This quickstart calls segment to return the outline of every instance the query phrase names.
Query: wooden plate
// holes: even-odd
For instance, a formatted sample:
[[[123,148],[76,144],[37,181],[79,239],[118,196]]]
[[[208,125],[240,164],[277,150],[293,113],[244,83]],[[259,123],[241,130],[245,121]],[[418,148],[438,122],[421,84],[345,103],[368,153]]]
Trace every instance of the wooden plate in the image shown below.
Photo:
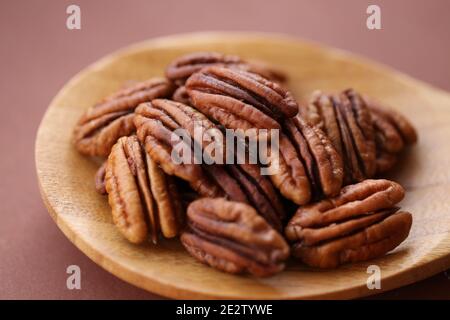
[[[77,247],[98,264],[121,279],[137,286],[168,297],[179,298],[263,298],[286,299],[309,298],[355,298],[385,291],[423,279],[450,267],[450,95],[391,69],[342,51],[304,42],[284,36],[242,33],[201,33],[154,39],[125,49],[104,58],[83,70],[65,85],[51,103],[41,123],[36,139],[36,167],[43,199],[52,217],[63,232]],[[78,154],[71,144],[71,132],[77,120],[84,110],[131,79],[139,80],[162,75],[165,67],[173,58],[185,53],[200,50],[213,50],[267,61],[286,71],[290,77],[290,87],[297,97],[306,97],[313,89],[340,90],[351,87],[393,106],[408,116],[417,127],[420,135],[419,143],[405,154],[391,178],[401,182],[408,192],[401,206],[414,214],[414,222],[410,237],[397,250],[382,258],[370,262],[350,265],[331,271],[310,270],[292,261],[285,271],[273,277],[265,279],[224,274],[199,263],[189,256],[177,241],[165,241],[159,246],[148,245],[134,246],[124,240],[113,225],[106,198],[98,195],[94,190],[93,177],[98,164]],[[368,277],[367,266],[375,264],[381,268],[381,290],[369,290],[366,285]]]

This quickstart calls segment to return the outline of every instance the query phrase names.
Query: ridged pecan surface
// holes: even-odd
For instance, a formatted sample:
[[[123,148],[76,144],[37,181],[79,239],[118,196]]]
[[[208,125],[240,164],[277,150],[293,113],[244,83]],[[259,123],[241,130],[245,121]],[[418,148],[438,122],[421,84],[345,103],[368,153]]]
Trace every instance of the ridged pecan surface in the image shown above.
[[[113,220],[121,233],[132,243],[142,243],[147,239],[149,231],[152,239],[156,244],[160,231],[167,239],[176,236],[182,227],[183,211],[178,193],[172,178],[164,174],[160,169],[143,150],[136,136],[121,137],[113,147],[106,164],[105,173],[105,187],[108,194],[108,201],[112,209]]]
[[[338,95],[327,95],[320,92],[314,93],[312,99],[307,108],[306,115],[307,119],[314,125],[318,127],[327,135],[342,158],[344,165],[344,182],[347,184],[353,182],[357,182],[374,176],[376,171],[376,151],[374,130],[371,115],[364,99],[351,88]]]
[[[181,86],[192,74],[199,71],[203,68],[210,66],[219,66],[244,70],[247,71],[258,74],[272,81],[282,82],[286,80],[285,74],[262,62],[250,61],[245,61],[239,57],[234,55],[227,55],[215,52],[197,52],[193,53],[187,54],[176,59],[166,68],[166,77]]]
[[[362,261],[378,257],[397,247],[408,236],[412,221],[411,213],[403,212],[397,212],[399,208],[394,206],[404,197],[404,190],[399,184],[386,180],[373,180],[369,179],[354,185],[345,186],[337,197],[328,199],[302,207],[300,207],[285,229],[285,234],[288,240],[293,242],[292,252],[294,256],[311,266],[323,268],[334,268],[344,263]]]
[[[203,196],[215,197],[224,196],[223,191],[207,174],[200,164],[196,163],[193,150],[194,137],[190,133],[194,129],[193,125],[192,118],[197,118],[207,128],[213,128],[214,126],[208,119],[194,109],[186,105],[168,100],[157,99],[149,103],[141,104],[136,110],[135,122],[138,137],[150,156],[167,174],[176,176],[184,180],[189,182],[193,189]],[[173,148],[178,147],[183,144],[183,149],[191,149],[192,151],[188,162],[176,161],[172,156]],[[174,140],[174,131],[181,128],[181,132],[185,134],[181,140]],[[196,141],[200,144],[205,143],[202,141]]]
[[[391,169],[397,161],[398,155],[406,146],[414,144],[417,142],[417,132],[413,125],[401,114],[394,110],[384,106],[372,99],[366,97],[367,104],[371,112],[375,131],[377,151],[377,173],[383,173]]]
[[[95,156],[108,156],[111,148],[120,137],[132,134],[135,130],[133,122],[133,113],[135,108],[141,103],[157,98],[167,97],[171,95],[174,89],[174,85],[162,78],[152,78],[152,79],[134,84],[126,88],[122,89],[107,97],[85,112],[76,125],[73,138],[76,147],[79,152],[86,155]]]
[[[187,215],[188,229],[181,235],[181,241],[190,254],[202,262],[222,271],[232,273],[248,273],[258,276],[268,276],[281,271],[284,267],[284,261],[289,257],[289,248],[283,237],[262,218],[256,212],[251,206],[242,203],[229,201],[220,198],[216,199],[210,199],[206,198],[195,201],[189,206]]]
[[[253,128],[276,129],[280,128],[279,120],[284,117],[291,117],[297,114],[298,106],[291,93],[287,91],[277,84],[255,74],[239,70],[220,67],[208,67],[192,75],[185,84],[192,103],[198,110],[227,128],[236,129],[248,129]]]

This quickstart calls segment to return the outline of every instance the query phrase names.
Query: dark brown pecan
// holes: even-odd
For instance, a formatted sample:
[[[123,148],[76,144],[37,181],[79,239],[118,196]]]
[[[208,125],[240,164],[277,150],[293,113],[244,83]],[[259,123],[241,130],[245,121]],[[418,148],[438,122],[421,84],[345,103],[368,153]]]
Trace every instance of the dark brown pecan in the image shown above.
[[[267,222],[278,231],[282,231],[282,221],[285,216],[283,206],[279,197],[269,179],[261,174],[259,166],[250,164],[231,165],[227,166],[227,169],[240,185],[241,189],[248,199],[246,202],[252,205]],[[237,200],[232,198],[231,198],[231,200]]]
[[[273,67],[265,62],[257,60],[247,60],[246,62],[237,66],[237,68],[245,71],[257,74],[265,78],[275,82],[282,83],[286,82],[287,78],[286,74],[280,70]]]
[[[180,57],[176,59],[170,64],[166,70],[166,77],[179,85],[183,85],[186,80],[194,73],[200,71],[202,68],[210,66],[220,66],[245,70],[254,73],[256,73],[270,80],[281,82],[285,81],[286,77],[283,73],[264,63],[255,61],[243,61],[240,57],[233,55],[226,55],[215,52],[195,52]]]
[[[157,99],[149,103],[142,104],[136,109],[135,122],[138,138],[144,145],[147,152],[154,161],[159,164],[164,171],[170,175],[174,175],[186,181],[188,181],[194,190],[203,196],[215,197],[219,197],[224,195],[223,191],[208,175],[203,168],[195,158],[194,148],[193,144],[197,143],[201,145],[208,142],[205,140],[195,142],[192,133],[195,128],[193,119],[197,120],[207,129],[215,129],[214,125],[205,117],[194,109],[186,105],[169,100]],[[178,162],[172,157],[172,149],[181,145],[185,145],[183,149],[192,151],[188,163],[182,161]],[[175,140],[177,129],[183,129],[179,132],[186,134],[179,141]]]
[[[397,161],[398,155],[406,146],[416,143],[417,139],[417,132],[411,123],[403,116],[394,110],[387,108],[370,98],[366,98],[367,103],[372,115],[372,119],[374,124],[377,150],[377,174],[383,173],[391,169]]]
[[[281,125],[276,121],[284,117],[291,117],[298,113],[298,106],[290,92],[283,89],[277,84],[259,76],[245,71],[220,67],[208,67],[192,75],[185,84],[192,103],[195,107],[209,117],[220,123],[226,128],[237,129],[263,128],[268,129],[279,129]]]
[[[108,194],[108,201],[112,209],[113,220],[121,233],[132,243],[143,243],[147,238],[149,229],[153,243],[157,242],[159,231],[167,238],[175,237],[181,229],[183,219],[181,202],[177,190],[171,177],[165,175],[161,170],[145,153],[136,136],[121,137],[113,147],[107,161],[105,172],[105,187]]]
[[[365,177],[372,177],[375,173],[376,169],[375,158],[376,153],[374,132],[370,112],[364,100],[354,90],[350,89],[340,94],[340,104],[338,109],[342,112],[345,123],[347,126],[352,138],[352,143],[357,155],[359,166]],[[342,123],[341,127],[345,125]]]
[[[140,103],[161,97],[167,97],[171,95],[174,89],[174,85],[164,79],[158,78],[154,78],[122,89],[104,99],[91,108],[82,116],[74,130],[74,142],[77,150],[83,154],[93,156],[106,156],[110,153],[111,148],[120,137],[128,135],[134,132],[135,128],[133,124],[133,114],[134,110]]]
[[[377,149],[385,152],[392,153],[398,153],[404,148],[404,144],[403,140],[401,136],[393,124],[386,119],[386,118],[375,112],[371,113],[375,131]]]
[[[223,166],[217,165],[203,165],[202,168],[207,175],[220,189],[226,199],[239,202],[247,203],[254,206],[260,215],[271,225],[280,232],[282,229],[282,220],[284,217],[284,210],[279,197],[269,179],[261,175],[259,166],[250,164],[242,164],[238,165],[227,165]]]
[[[298,153],[302,160],[307,172],[311,187],[312,194],[317,198],[323,195],[328,196],[334,196],[338,194],[342,186],[343,178],[343,164],[340,156],[326,135],[319,128],[309,125],[299,114],[296,117],[286,120],[285,125],[286,130],[296,148]]]
[[[377,174],[385,173],[386,172],[393,168],[397,162],[398,158],[396,154],[389,153],[382,150],[378,151],[377,152],[377,156],[376,160],[377,168]]]
[[[279,198],[270,181],[261,175],[259,166],[250,164],[228,165],[206,165],[203,160],[195,164],[192,157],[189,164],[176,164],[171,156],[173,145],[170,136],[177,129],[184,129],[192,140],[199,145],[202,150],[206,150],[208,141],[203,139],[194,138],[195,121],[200,122],[205,130],[218,130],[212,123],[194,109],[188,106],[168,100],[156,99],[151,102],[140,105],[136,110],[135,120],[139,139],[145,144],[147,151],[154,160],[159,163],[167,174],[173,174],[189,182],[193,189],[203,196],[216,197],[223,196],[230,200],[249,203],[255,205],[260,214],[272,225],[280,231],[284,211]]]
[[[370,112],[363,98],[353,90],[349,89],[336,96],[331,96],[316,92],[307,108],[306,117],[311,123],[324,131],[342,158],[344,163],[344,182],[347,184],[356,181],[361,181],[367,178],[373,177],[376,171],[376,150],[374,128]]]
[[[409,120],[399,113],[394,110],[384,106],[372,99],[366,97],[367,104],[371,112],[388,123],[396,130],[398,135],[400,135],[405,145],[413,144],[416,143],[418,138],[416,130]],[[392,142],[388,138],[386,142]],[[392,152],[394,151],[388,150],[386,150]]]
[[[397,247],[408,235],[412,222],[411,214],[404,212],[398,212],[396,205],[404,196],[404,190],[399,184],[386,180],[373,180],[369,179],[357,184],[346,186],[337,197],[328,199],[299,208],[286,227],[285,234],[288,240],[294,242],[292,249],[293,255],[310,266],[324,268],[333,268],[344,263],[362,261],[378,257]]]
[[[242,273],[246,272],[258,276],[268,276],[281,271],[284,267],[284,261],[289,257],[289,248],[282,236],[263,219],[257,213],[251,206],[243,203],[233,202],[220,198],[215,199],[209,198],[193,201],[188,208],[188,229],[182,233],[181,238],[182,243],[191,255],[200,261],[222,271],[232,273]]]

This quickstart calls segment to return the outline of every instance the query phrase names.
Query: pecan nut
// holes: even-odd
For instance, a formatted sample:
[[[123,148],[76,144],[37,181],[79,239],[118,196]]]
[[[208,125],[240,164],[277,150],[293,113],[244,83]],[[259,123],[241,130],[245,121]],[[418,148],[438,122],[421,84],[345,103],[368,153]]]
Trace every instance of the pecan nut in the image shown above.
[[[286,79],[286,75],[280,71],[264,63],[255,61],[243,61],[240,57],[233,55],[226,55],[215,52],[195,52],[179,57],[169,64],[166,70],[166,75],[168,79],[181,86],[193,74],[208,66],[219,66],[239,69],[258,74],[268,79],[279,82],[284,82]]]
[[[121,137],[113,147],[107,161],[105,172],[105,187],[108,194],[108,201],[112,209],[113,221],[126,239],[133,243],[142,243],[147,239],[149,230],[153,242],[156,243],[160,231],[164,237],[171,238],[179,234],[183,221],[183,210],[177,189],[172,178],[164,174],[160,168],[146,155],[136,136]]]
[[[337,195],[342,187],[344,171],[341,157],[327,136],[319,128],[309,125],[300,115],[286,120],[285,125],[286,130],[297,150],[297,152],[303,161],[310,182],[311,192],[315,199],[323,195],[328,197]]]
[[[385,152],[381,150],[377,150],[376,164],[377,168],[377,174],[385,173],[393,168],[397,162],[398,158],[396,154]]]
[[[299,205],[305,204],[309,202],[311,198],[311,189],[309,180],[303,164],[294,146],[290,140],[285,134],[281,133],[279,137],[279,144],[278,153],[272,156],[270,148],[267,161],[270,164],[269,169],[269,173],[270,179],[284,197]]]
[[[136,109],[134,122],[137,129],[137,135],[139,139],[152,159],[169,175],[174,175],[190,183],[191,187],[202,196],[211,197],[220,197],[224,195],[223,190],[209,177],[202,166],[195,161],[194,142],[194,124],[192,120],[194,118],[207,129],[215,129],[214,124],[209,121],[206,117],[189,106],[169,100],[160,99],[156,99],[149,103],[142,104]],[[172,155],[173,149],[182,145],[183,149],[192,151],[187,162],[181,161],[177,162]],[[183,135],[179,140],[175,139],[177,129],[184,129],[178,132]],[[207,141],[201,138],[201,141],[196,141],[200,146]]]
[[[286,238],[293,243],[292,254],[310,266],[324,268],[334,268],[344,263],[363,261],[378,257],[394,249],[408,236],[412,222],[412,217],[410,213],[402,212],[395,206],[404,196],[404,190],[399,184],[386,180],[373,180],[369,179],[357,184],[344,187],[338,196],[299,208],[284,230]]]
[[[267,160],[270,165],[270,177],[273,183],[284,197],[299,205],[307,204],[312,199],[317,199],[323,196],[334,196],[340,191],[343,181],[343,175],[344,173],[342,159],[327,136],[318,128],[310,125],[300,114],[290,119],[285,119],[284,124],[285,133],[281,133],[279,140],[278,153],[274,156],[270,154]]]
[[[280,128],[279,120],[283,117],[291,117],[297,114],[298,106],[291,93],[285,90],[281,86],[258,75],[240,70],[217,67],[208,67],[192,75],[186,82],[187,91],[195,108],[227,128],[244,130],[253,128],[276,129]]]
[[[376,171],[376,150],[374,129],[370,112],[364,99],[352,89],[344,90],[341,94],[332,96],[317,92],[314,94],[306,112],[306,117],[313,125],[317,126],[324,131],[331,141],[343,160],[344,166],[344,182],[347,184],[353,182],[361,181],[367,178],[373,177]]]
[[[417,132],[414,127],[406,117],[394,110],[390,108],[384,106],[372,99],[366,97],[367,105],[371,112],[383,118],[392,125],[401,137],[405,145],[408,145],[416,143],[418,139]]]
[[[282,229],[282,221],[285,217],[284,209],[280,198],[276,192],[274,187],[270,180],[265,176],[261,175],[259,166],[247,163],[243,164],[237,165],[230,165],[226,167],[230,174],[239,184],[243,192],[246,196],[247,200],[243,201],[252,205],[263,218],[274,228],[280,232]],[[230,198],[230,200],[238,201],[235,198]]]
[[[231,200],[256,205],[260,214],[272,225],[280,231],[284,211],[280,200],[269,179],[260,174],[259,166],[250,164],[234,165],[223,165],[195,163],[195,158],[192,154],[189,163],[176,163],[172,157],[173,143],[170,136],[177,129],[184,129],[189,139],[178,142],[182,144],[186,140],[199,144],[201,149],[207,149],[207,139],[196,140],[195,133],[194,120],[198,120],[207,129],[218,129],[208,120],[194,109],[186,105],[168,100],[157,99],[141,105],[136,110],[135,120],[139,139],[144,143],[148,153],[161,167],[168,174],[177,176],[190,183],[191,187],[201,195],[207,197],[224,197]],[[193,148],[190,142],[186,148]]]
[[[133,122],[133,114],[134,110],[140,103],[160,97],[166,97],[171,95],[174,89],[174,85],[164,79],[158,78],[154,78],[146,81],[137,83],[122,89],[111,95],[105,98],[87,111],[80,119],[75,127],[73,139],[77,150],[83,154],[93,156],[108,156],[112,147],[120,137],[132,134],[135,130]]]
[[[215,199],[209,198],[193,201],[188,208],[187,219],[188,229],[181,234],[181,242],[192,256],[216,269],[231,273],[242,273],[246,272],[256,276],[268,276],[281,271],[284,267],[284,261],[289,257],[289,247],[281,235],[264,220],[257,213],[251,206],[243,203],[233,202],[220,198]]]
[[[411,145],[417,142],[417,132],[413,125],[401,114],[376,102],[372,99],[366,97],[367,104],[371,112],[372,118],[374,125],[377,150],[377,173],[383,173],[391,169],[397,161],[397,156],[406,146]]]

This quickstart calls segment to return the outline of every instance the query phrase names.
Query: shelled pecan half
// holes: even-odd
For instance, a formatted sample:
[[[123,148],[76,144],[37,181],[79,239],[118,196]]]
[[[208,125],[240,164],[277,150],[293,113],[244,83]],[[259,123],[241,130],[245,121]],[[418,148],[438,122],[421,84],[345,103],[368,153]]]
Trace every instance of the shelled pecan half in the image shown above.
[[[208,67],[192,75],[186,82],[186,88],[192,103],[196,108],[207,116],[218,122],[226,128],[247,130],[252,128],[275,129],[281,128],[278,121],[284,117],[291,117],[297,114],[298,106],[291,93],[285,90],[277,84],[259,76],[245,71],[220,67]]]
[[[265,176],[261,175],[259,165],[247,164],[231,165],[227,165],[226,168],[230,174],[239,184],[247,199],[245,202],[253,206],[262,217],[274,228],[278,231],[282,231],[282,221],[285,217],[284,209],[280,198],[270,180]],[[229,199],[236,201],[235,197]]]
[[[322,196],[334,196],[338,194],[342,186],[344,173],[342,159],[330,140],[319,128],[311,126],[299,115],[290,119],[286,119],[285,126],[286,131],[297,150],[298,154],[301,158],[310,182],[312,196],[316,199]]]
[[[344,263],[363,261],[378,257],[392,250],[405,240],[409,233],[412,222],[412,217],[410,213],[401,211],[395,205],[404,198],[404,189],[398,184],[392,181],[367,179],[360,183],[344,187],[338,196],[299,208],[286,227],[285,232],[286,238],[293,243],[292,250],[293,255],[309,266],[324,268],[334,268]]]
[[[224,195],[223,191],[207,174],[200,164],[195,160],[194,143],[198,143],[202,147],[206,140],[198,141],[194,141],[194,123],[193,119],[197,119],[206,129],[215,129],[214,124],[201,114],[191,107],[173,101],[161,99],[156,99],[149,103],[143,103],[136,109],[134,122],[137,129],[137,135],[139,139],[144,146],[150,156],[167,174],[176,176],[190,183],[191,187],[202,196],[219,197]],[[176,161],[173,156],[173,152],[174,148],[180,148],[186,150],[191,150],[188,161]],[[181,135],[179,140],[173,138],[177,137],[177,128]]]
[[[366,97],[367,104],[371,112],[373,122],[375,130],[376,143],[377,149],[377,173],[382,173],[391,169],[397,161],[398,155],[405,147],[417,143],[417,132],[413,125],[401,114],[391,109],[384,106],[372,99]]]
[[[244,70],[249,72],[256,73],[264,77],[273,81],[282,82],[286,80],[286,75],[280,71],[262,62],[250,61],[245,61],[239,57],[234,55],[227,55],[215,52],[197,52],[187,54],[176,59],[170,63],[166,70],[166,74],[167,78],[181,86],[192,74],[201,70],[202,68],[210,66],[219,66]]]
[[[344,183],[348,183],[361,181],[367,178],[373,177],[376,171],[376,151],[374,130],[371,115],[364,99],[352,89],[348,89],[337,95],[327,95],[320,92],[315,92],[307,108],[306,115],[307,119],[314,125],[320,128],[329,137],[335,148],[340,154],[344,164]]]
[[[334,196],[339,192],[343,182],[343,165],[341,157],[336,150],[332,143],[324,133],[318,128],[311,125],[305,121],[300,114],[290,119],[286,119],[283,123],[284,130],[279,137],[278,153],[274,157],[269,153],[267,161],[270,165],[269,174],[273,183],[284,197],[299,205],[303,205],[311,201],[311,199],[318,199],[324,196]]]
[[[187,217],[188,228],[181,234],[181,242],[191,255],[200,261],[219,270],[230,273],[248,273],[260,277],[272,275],[284,269],[284,261],[289,257],[289,247],[281,235],[274,229],[249,205],[243,203],[228,201],[222,198],[204,198],[193,202],[188,206]]]
[[[113,221],[126,239],[133,243],[142,243],[147,239],[149,228],[152,241],[156,243],[160,232],[167,238],[175,237],[180,231],[183,221],[183,211],[180,198],[172,177],[166,175],[144,151],[136,136],[121,137],[113,147],[107,161],[105,169],[105,187],[108,194],[108,201],[112,209]]]
[[[79,152],[86,155],[95,156],[106,156],[110,153],[111,148],[120,137],[132,134],[135,130],[133,123],[133,113],[135,108],[141,103],[157,98],[169,97],[175,89],[173,84],[166,80],[161,78],[152,78],[152,79],[134,84],[120,90],[104,99],[86,111],[80,119],[75,127],[73,139],[76,147]]]

